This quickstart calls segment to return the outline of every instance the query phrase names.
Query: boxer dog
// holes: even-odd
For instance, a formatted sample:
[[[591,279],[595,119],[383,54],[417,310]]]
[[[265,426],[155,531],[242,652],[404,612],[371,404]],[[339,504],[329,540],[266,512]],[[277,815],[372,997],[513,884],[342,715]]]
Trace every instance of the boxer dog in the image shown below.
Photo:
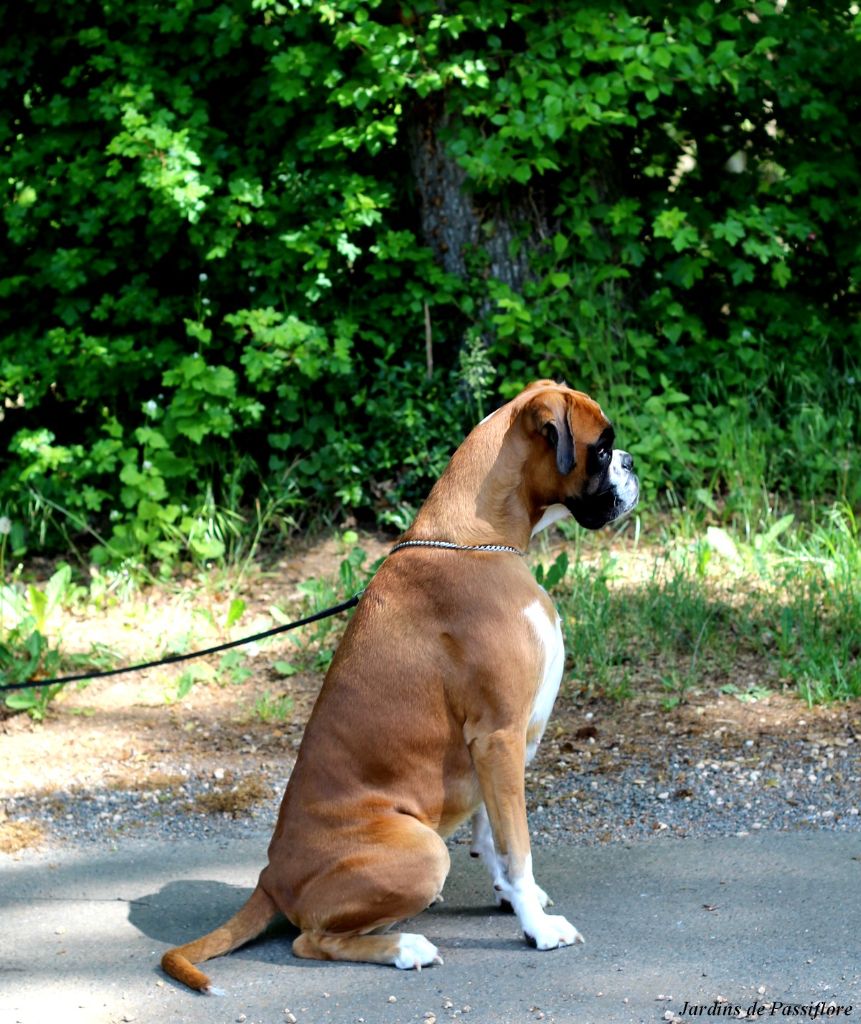
[[[545,951],[583,940],[566,917],[545,913],[552,901],[533,879],[523,773],[543,734],[561,680],[564,658],[559,616],[522,557],[531,535],[568,514],[586,528],[596,529],[631,511],[639,498],[631,454],[614,449],[614,430],[598,404],[582,392],[542,379],[479,423],[457,450],[415,520],[370,582],[336,651],[311,716],[280,809],[265,868],[246,904],[222,927],[163,956],[166,973],[198,991],[213,992],[208,976],[192,965],[226,953],[256,937],[281,913],[300,930],[292,949],[298,957],[380,963],[410,969],[443,962],[436,947],[422,935],[388,929],[419,914],[439,897],[451,863],[444,838],[472,817],[473,851],[488,867],[497,904],[510,906],[529,945]]]

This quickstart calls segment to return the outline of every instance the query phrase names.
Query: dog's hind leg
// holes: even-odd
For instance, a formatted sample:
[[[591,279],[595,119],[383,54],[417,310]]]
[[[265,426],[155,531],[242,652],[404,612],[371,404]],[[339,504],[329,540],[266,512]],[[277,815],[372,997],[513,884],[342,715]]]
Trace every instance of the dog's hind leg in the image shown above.
[[[438,834],[409,814],[397,813],[378,819],[371,826],[349,836],[349,853],[305,887],[296,920],[303,932],[293,943],[293,953],[299,957],[389,964],[404,970],[443,962],[436,947],[422,935],[404,932],[381,933],[396,923],[414,917],[432,904],[442,889],[450,864],[448,849]]]
[[[293,951],[296,956],[313,959],[354,961],[393,965],[401,969],[420,969],[424,966],[444,963],[437,949],[424,935],[409,933],[396,933],[389,935],[340,935],[328,933],[303,932],[293,943]]]
[[[194,964],[228,953],[256,937],[278,916],[278,909],[272,899],[258,886],[241,909],[223,925],[206,935],[180,947],[169,950],[162,956],[161,965],[167,974],[186,985],[207,994],[215,994],[219,991],[213,988],[207,975],[196,968]]]

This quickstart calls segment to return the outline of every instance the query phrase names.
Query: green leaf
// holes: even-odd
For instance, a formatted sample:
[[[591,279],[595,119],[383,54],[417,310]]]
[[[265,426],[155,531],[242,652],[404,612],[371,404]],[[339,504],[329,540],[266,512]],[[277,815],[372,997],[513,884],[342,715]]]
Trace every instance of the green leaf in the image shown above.
[[[192,537],[189,541],[189,547],[193,554],[198,558],[209,560],[221,558],[224,554],[225,550],[225,545],[219,538],[208,536],[202,537]]]
[[[26,711],[38,706],[39,701],[36,690],[27,688],[12,692],[6,696],[5,700],[6,706],[13,710],[21,710]]]
[[[749,282],[753,281],[755,275],[753,265],[745,261],[739,260],[732,260],[729,264],[730,273],[733,285]]]
[[[726,240],[731,246],[745,237],[746,232],[742,223],[733,217],[728,217],[724,221],[716,223],[713,227],[713,232],[716,238]]]
[[[191,671],[185,671],[179,678],[176,691],[176,700],[182,700],[189,694],[196,681],[195,673]]]
[[[788,263],[781,261],[772,264],[771,273],[773,279],[779,288],[785,288],[793,276]]]
[[[514,167],[511,173],[512,178],[519,183],[525,184],[532,178],[532,171],[530,166],[524,162]]]
[[[232,626],[236,624],[245,612],[247,606],[245,601],[240,598],[236,598],[231,601],[225,623],[225,628],[229,630]]]
[[[37,635],[45,631],[48,608],[48,598],[46,594],[31,584],[28,589],[30,613],[33,618]]]

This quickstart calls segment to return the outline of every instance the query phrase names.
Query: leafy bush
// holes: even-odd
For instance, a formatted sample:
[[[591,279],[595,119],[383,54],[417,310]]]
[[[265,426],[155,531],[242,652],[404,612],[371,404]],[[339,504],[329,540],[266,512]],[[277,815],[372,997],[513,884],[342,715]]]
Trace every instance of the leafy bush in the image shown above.
[[[264,484],[297,515],[306,507],[356,510],[399,526],[478,412],[536,375],[562,376],[601,397],[639,461],[648,493],[721,494],[730,504],[744,488],[781,488],[805,500],[825,493],[858,501],[859,344],[859,15],[836,5],[814,8],[758,2],[548,7],[542,4],[464,3],[449,12],[426,0],[407,8],[374,0],[227,0],[214,7],[189,0],[170,6],[27,2],[0,14],[5,246],[0,254],[0,380],[8,445],[0,466],[0,513],[32,525],[19,550],[90,537],[102,562],[221,556],[231,521]],[[440,173],[442,215],[434,212],[430,164]]]

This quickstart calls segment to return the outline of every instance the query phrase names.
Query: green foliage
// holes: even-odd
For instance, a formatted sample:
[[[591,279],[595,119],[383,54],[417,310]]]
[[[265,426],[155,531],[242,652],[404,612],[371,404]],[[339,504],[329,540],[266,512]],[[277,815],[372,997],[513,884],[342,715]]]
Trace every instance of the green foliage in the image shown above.
[[[561,551],[550,566],[546,567],[540,562],[536,564],[533,571],[536,581],[548,591],[552,591],[562,583],[570,567],[567,551]]]
[[[379,564],[367,565],[367,554],[359,546],[345,547],[354,543],[357,536],[351,531],[347,531],[342,538],[346,551],[339,565],[337,581],[321,577],[314,577],[299,583],[297,589],[303,596],[307,609],[306,614],[315,614],[353,597],[363,590],[373,576]],[[327,617],[303,629],[296,642],[304,645],[321,643],[342,625],[340,617]],[[290,616],[279,610],[273,609],[284,623],[291,621]],[[324,663],[321,667],[326,667],[333,651],[326,651],[324,658]]]
[[[72,582],[71,568],[62,564],[53,574],[42,589],[31,584],[25,588],[12,582],[0,584],[0,685],[26,682],[35,678],[51,678],[61,673],[64,665],[70,662],[47,636],[49,621],[63,604],[73,601],[78,589]],[[61,683],[47,686],[34,686],[11,691],[5,695],[5,706],[17,711],[26,711],[36,721],[44,719],[49,704],[62,689]]]
[[[753,0],[726,3],[573,5],[466,3],[446,11],[430,0],[406,8],[373,0],[226,0],[218,5],[77,4],[29,0],[0,14],[4,243],[0,269],[0,395],[8,446],[0,456],[0,508],[32,551],[88,537],[98,561],[112,565],[228,557],[248,526],[241,518],[264,487],[281,516],[347,508],[401,527],[472,420],[536,375],[559,376],[599,397],[638,459],[647,494],[714,496],[732,511],[751,486],[858,501],[859,352],[861,19],[848,5],[788,6]],[[462,170],[480,226],[464,280],[441,269],[439,241],[422,234],[411,127],[425,118]],[[485,246],[508,217],[510,260],[524,256],[529,269],[520,292],[499,276]],[[427,377],[424,309],[432,321],[434,371]]]
[[[473,176],[488,189],[511,190],[517,181],[544,188],[553,176],[558,231],[547,243],[521,296],[493,282],[496,363],[507,370],[505,392],[511,393],[532,374],[565,375],[598,394],[631,436],[649,486],[688,491],[701,482],[731,496],[753,450],[763,459],[751,472],[768,487],[790,487],[804,499],[827,493],[859,500],[858,484],[846,481],[846,467],[858,465],[859,252],[855,240],[861,206],[845,192],[857,166],[851,124],[857,110],[844,91],[847,81],[858,81],[860,18],[839,7],[782,13],[770,3],[735,3],[718,13],[713,5],[639,5],[636,12],[577,8],[543,23],[535,6],[512,16],[529,45],[509,50],[510,25],[488,38],[485,82],[471,90],[473,100],[456,144]],[[821,117],[828,126],[824,134],[810,128]]]
[[[284,721],[290,717],[294,707],[293,699],[288,695],[273,696],[268,690],[263,696],[256,699],[254,703],[253,713],[258,720],[264,723]]]

